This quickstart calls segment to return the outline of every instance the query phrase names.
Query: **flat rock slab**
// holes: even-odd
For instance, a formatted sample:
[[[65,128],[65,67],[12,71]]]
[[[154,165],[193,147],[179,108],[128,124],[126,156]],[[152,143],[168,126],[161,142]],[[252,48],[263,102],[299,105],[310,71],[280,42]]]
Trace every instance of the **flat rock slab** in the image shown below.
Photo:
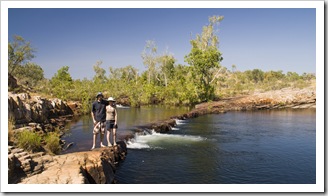
[[[45,165],[44,163],[44,171],[40,173],[21,180],[20,184],[105,184],[114,183],[114,173],[115,167],[114,163],[117,161],[118,157],[122,158],[122,154],[126,154],[126,146],[118,145],[116,149],[113,149],[113,147],[99,148],[91,151],[79,152],[62,155],[53,156],[51,161],[50,159]]]

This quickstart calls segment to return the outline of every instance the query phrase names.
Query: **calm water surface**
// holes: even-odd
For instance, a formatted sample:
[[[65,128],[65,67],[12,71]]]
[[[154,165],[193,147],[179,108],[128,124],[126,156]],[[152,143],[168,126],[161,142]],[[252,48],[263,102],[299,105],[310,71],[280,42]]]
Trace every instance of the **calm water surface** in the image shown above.
[[[118,114],[118,127],[117,136],[119,140],[128,134],[132,134],[130,130],[137,126],[144,125],[150,123],[156,122],[160,120],[166,120],[173,116],[186,113],[191,109],[187,107],[179,107],[157,106],[145,106],[140,108],[117,108]],[[91,115],[86,115],[68,125],[68,133],[62,138],[68,143],[74,142],[74,146],[70,148],[63,153],[66,153],[89,150],[92,145],[92,137],[93,124],[92,120]],[[99,147],[99,135],[97,139],[96,147]],[[107,144],[107,142],[104,143]]]
[[[160,134],[147,131],[142,135],[136,136],[133,140],[128,142],[128,154],[125,160],[119,164],[116,173],[118,183],[127,184],[316,184],[316,110],[273,110],[271,111],[241,112],[229,112],[225,114],[207,115],[183,121],[179,121],[172,134]],[[121,124],[125,127],[133,126],[133,122],[144,123],[137,117],[141,114],[130,118],[127,110],[126,117],[120,116],[121,120],[133,118],[125,121],[132,123]],[[81,129],[77,123],[71,130],[79,132],[90,131]],[[91,136],[89,132],[87,150],[91,145]],[[156,109],[149,108],[149,113]],[[152,119],[154,114],[147,119]],[[91,119],[87,122],[92,124]]]

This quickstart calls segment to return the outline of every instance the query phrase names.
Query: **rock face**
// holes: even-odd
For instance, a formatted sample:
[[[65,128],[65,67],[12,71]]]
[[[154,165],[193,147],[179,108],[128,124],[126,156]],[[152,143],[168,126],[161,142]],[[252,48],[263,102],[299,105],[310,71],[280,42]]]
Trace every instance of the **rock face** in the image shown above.
[[[54,156],[46,155],[41,153],[35,154],[29,154],[20,149],[16,149],[12,147],[9,148],[8,162],[9,168],[9,183],[34,184],[104,184],[115,183],[115,164],[119,161],[124,159],[127,153],[126,144],[120,140],[117,147],[99,148],[92,151],[80,152]]]
[[[15,94],[8,92],[8,107],[9,119],[14,119],[16,124],[26,124],[31,122],[40,123],[50,123],[50,119],[55,118],[62,116],[69,115],[73,115],[73,111],[67,104],[67,103],[57,98],[53,99],[46,99],[39,96],[35,96],[31,97],[30,94],[26,93]]]
[[[243,111],[252,110],[275,109],[283,109],[290,108],[294,109],[303,108],[316,108],[316,93],[315,88],[311,88],[301,89],[288,89],[290,88],[280,90],[272,91],[261,93],[256,93],[252,95],[231,98],[225,99],[215,102],[204,103],[196,105],[195,109],[188,113],[175,117],[178,119],[183,119],[192,118],[196,117],[200,115],[212,113],[224,113],[228,111]]]

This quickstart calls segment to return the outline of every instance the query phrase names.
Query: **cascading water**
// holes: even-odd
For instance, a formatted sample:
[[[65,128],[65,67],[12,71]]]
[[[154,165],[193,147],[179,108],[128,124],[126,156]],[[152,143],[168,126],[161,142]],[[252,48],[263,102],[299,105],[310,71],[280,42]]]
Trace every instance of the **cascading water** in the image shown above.
[[[154,148],[152,149],[159,148],[163,148],[171,143],[175,144],[180,143],[191,143],[205,140],[207,139],[200,136],[184,135],[183,135],[171,133],[165,134],[161,133],[157,133],[153,130],[150,130],[146,129],[141,133],[137,132],[134,137],[125,143],[127,143],[127,148],[130,149],[135,149]],[[179,130],[179,127],[173,127],[172,130],[175,131]],[[177,123],[177,125],[182,124],[184,123]]]

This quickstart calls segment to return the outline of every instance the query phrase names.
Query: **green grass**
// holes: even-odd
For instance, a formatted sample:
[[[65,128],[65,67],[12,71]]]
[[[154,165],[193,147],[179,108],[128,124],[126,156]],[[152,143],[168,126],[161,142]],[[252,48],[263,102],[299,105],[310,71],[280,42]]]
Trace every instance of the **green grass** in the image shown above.
[[[60,139],[57,133],[55,132],[49,132],[45,137],[45,144],[46,142],[45,149],[51,154],[59,154],[61,151],[61,146],[59,141]]]
[[[21,132],[18,135],[17,139],[17,143],[18,147],[22,148],[28,151],[36,152],[42,149],[41,144],[42,137],[37,133],[31,131],[25,130]]]

